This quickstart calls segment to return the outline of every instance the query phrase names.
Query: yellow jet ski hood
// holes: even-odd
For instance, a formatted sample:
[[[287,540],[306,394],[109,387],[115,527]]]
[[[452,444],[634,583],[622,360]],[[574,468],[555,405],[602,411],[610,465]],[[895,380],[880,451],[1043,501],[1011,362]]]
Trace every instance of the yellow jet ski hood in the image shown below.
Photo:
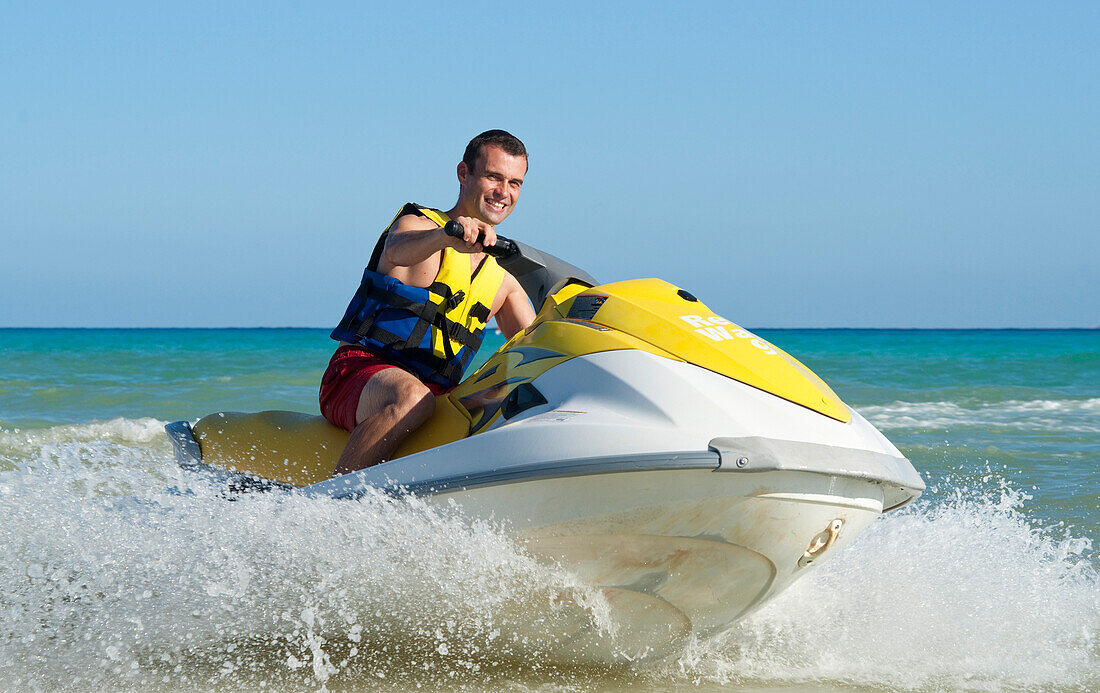
[[[547,306],[540,314],[540,319],[561,319],[584,322],[631,335],[650,347],[647,351],[687,362],[726,376],[843,422],[850,421],[850,411],[826,383],[796,359],[771,343],[718,315],[689,293],[667,282],[657,279],[640,279],[586,288],[573,283],[549,298],[553,306]]]
[[[627,334],[652,347],[649,351],[688,362],[734,379],[843,422],[851,421],[851,412],[825,382],[796,359],[772,344],[715,313],[688,292],[659,279],[639,279],[597,286],[597,281],[581,269],[525,244],[498,236],[498,247],[488,250],[498,258],[498,263],[516,277],[540,313],[525,335],[548,320],[561,319],[582,321]],[[598,351],[602,349],[590,348],[583,351]]]

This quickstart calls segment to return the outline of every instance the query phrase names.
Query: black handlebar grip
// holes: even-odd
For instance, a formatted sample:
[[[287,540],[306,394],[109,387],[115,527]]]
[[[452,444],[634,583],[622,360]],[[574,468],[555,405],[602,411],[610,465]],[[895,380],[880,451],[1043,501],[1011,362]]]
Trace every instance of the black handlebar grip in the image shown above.
[[[492,246],[488,246],[484,248],[484,252],[489,255],[498,258],[507,257],[519,251],[517,247],[511,240],[497,235],[496,245]],[[462,225],[453,219],[446,222],[443,228],[445,235],[460,239],[464,238],[464,231]]]
[[[456,221],[452,219],[447,221],[443,227],[443,230],[446,235],[460,239],[464,237],[464,231],[462,226]]]
[[[489,255],[496,258],[501,258],[508,257],[518,252],[518,247],[511,240],[501,236],[497,236],[496,244],[492,246],[488,246],[484,248],[484,252]]]

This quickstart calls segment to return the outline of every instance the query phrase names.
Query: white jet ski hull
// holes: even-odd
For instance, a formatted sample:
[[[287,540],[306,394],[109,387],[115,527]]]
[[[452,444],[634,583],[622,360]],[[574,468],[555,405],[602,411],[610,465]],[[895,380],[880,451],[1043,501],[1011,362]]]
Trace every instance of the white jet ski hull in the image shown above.
[[[477,518],[504,524],[532,555],[571,571],[602,590],[620,627],[614,638],[585,627],[562,637],[562,657],[602,661],[667,653],[691,633],[701,637],[722,630],[782,590],[814,563],[843,547],[885,510],[900,506],[918,495],[924,485],[903,455],[857,413],[846,424],[696,366],[638,351],[622,350],[577,357],[550,370],[533,382],[547,402],[500,421],[479,435],[307,487],[303,492],[352,497],[370,487],[410,492]]]

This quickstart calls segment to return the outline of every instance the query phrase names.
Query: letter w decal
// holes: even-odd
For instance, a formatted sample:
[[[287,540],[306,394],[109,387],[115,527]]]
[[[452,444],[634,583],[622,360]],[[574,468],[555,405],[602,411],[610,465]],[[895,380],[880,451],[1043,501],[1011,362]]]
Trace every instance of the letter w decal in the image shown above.
[[[697,329],[694,331],[706,336],[715,341],[731,340],[733,337],[723,326],[711,326]]]

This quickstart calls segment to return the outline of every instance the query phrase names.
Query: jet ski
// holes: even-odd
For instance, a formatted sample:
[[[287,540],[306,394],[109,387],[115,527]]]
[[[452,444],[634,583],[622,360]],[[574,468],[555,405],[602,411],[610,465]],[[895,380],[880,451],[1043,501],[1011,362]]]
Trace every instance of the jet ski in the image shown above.
[[[520,282],[538,310],[537,318],[448,394],[437,397],[433,418],[407,438],[390,461],[340,477],[331,476],[348,434],[319,417],[295,412],[219,413],[166,425],[180,464],[224,476],[236,490],[292,489],[296,493],[353,499],[377,489],[396,495],[412,494],[476,518],[502,523],[530,555],[567,569],[602,592],[619,627],[614,637],[583,627],[560,637],[560,650],[572,661],[629,659],[671,652],[688,638],[717,634],[788,587],[794,580],[847,545],[876,518],[916,499],[926,486],[908,460],[870,423],[840,400],[825,382],[782,349],[720,316],[686,290],[655,278],[600,284],[581,269],[524,244],[500,237],[489,250]]]

